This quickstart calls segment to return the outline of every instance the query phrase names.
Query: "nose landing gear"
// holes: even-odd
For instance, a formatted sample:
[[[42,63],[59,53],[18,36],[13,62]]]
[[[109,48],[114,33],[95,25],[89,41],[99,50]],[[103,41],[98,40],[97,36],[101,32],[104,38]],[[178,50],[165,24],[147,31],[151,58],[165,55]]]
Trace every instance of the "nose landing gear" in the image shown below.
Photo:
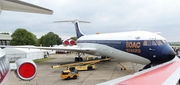
[[[151,64],[147,64],[147,65],[143,67],[143,68],[138,71],[140,71],[150,68],[151,68]]]

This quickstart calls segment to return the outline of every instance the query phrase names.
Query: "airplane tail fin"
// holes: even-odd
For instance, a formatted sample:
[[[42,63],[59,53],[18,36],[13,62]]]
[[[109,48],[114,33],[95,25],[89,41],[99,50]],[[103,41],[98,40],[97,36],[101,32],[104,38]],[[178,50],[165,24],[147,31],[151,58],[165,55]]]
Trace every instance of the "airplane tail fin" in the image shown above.
[[[79,25],[79,23],[91,23],[87,21],[83,21],[76,19],[75,20],[71,20],[59,21],[55,21],[54,23],[68,22],[70,22],[74,23],[75,27],[76,34],[77,38],[81,38],[79,37],[83,36],[85,35],[81,32]]]

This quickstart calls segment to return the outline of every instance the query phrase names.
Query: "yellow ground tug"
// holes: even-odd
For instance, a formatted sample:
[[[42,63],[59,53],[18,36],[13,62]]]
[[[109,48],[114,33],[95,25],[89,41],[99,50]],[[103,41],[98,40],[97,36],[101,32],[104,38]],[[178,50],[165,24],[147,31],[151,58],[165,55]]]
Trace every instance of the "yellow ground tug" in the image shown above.
[[[60,75],[62,79],[67,79],[65,80],[73,79],[77,79],[79,77],[79,73],[78,70],[75,69],[75,67],[70,67],[66,70],[62,71],[61,75]]]

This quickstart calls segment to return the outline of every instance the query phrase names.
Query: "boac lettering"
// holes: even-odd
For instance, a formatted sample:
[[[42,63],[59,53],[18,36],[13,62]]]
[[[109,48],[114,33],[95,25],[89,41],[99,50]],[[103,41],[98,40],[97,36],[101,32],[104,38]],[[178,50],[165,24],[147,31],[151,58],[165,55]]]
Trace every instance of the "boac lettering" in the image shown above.
[[[126,51],[132,53],[141,53],[140,46],[141,43],[139,42],[126,42]]]

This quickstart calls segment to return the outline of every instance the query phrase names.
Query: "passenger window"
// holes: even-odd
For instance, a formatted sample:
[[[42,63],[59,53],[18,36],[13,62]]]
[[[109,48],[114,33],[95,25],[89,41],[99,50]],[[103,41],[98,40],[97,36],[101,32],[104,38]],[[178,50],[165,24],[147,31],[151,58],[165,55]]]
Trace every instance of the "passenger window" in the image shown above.
[[[152,46],[157,46],[156,42],[153,40],[152,41]]]

